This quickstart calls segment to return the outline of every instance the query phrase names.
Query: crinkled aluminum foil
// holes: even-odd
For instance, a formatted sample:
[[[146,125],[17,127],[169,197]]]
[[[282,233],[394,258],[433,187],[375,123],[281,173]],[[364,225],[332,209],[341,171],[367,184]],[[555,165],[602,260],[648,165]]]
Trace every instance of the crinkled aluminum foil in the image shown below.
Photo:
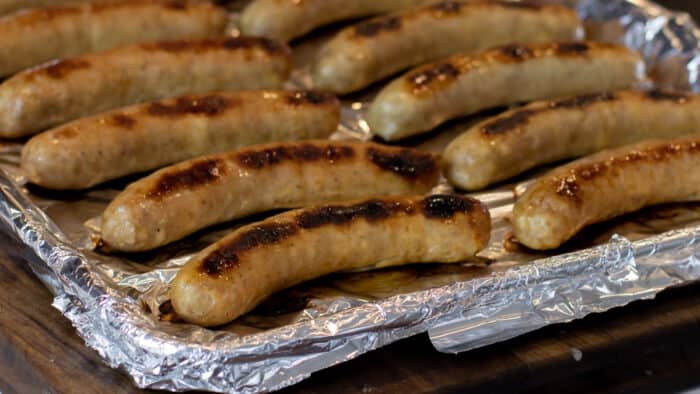
[[[100,225],[95,219],[117,191],[99,188],[78,196],[52,195],[25,186],[17,165],[19,145],[0,145],[0,216],[35,254],[29,261],[33,270],[55,294],[54,306],[70,320],[87,343],[113,367],[125,370],[138,386],[171,390],[201,390],[250,393],[275,390],[302,380],[315,371],[334,365],[402,338],[428,331],[437,349],[454,352],[491,344],[552,323],[575,319],[641,299],[651,298],[662,289],[700,279],[700,204],[677,204],[650,209],[588,229],[570,244],[571,253],[555,256],[530,254],[509,245],[507,219],[515,194],[523,190],[523,182],[475,195],[490,206],[494,220],[493,243],[471,264],[417,266],[336,275],[289,290],[229,326],[214,330],[160,320],[169,282],[191,253],[221,236],[226,227],[202,234],[155,253],[124,258],[94,253],[91,229]],[[655,84],[700,91],[698,78],[700,34],[686,14],[674,14],[643,0],[560,0],[577,8],[593,38],[622,42],[644,53]],[[361,103],[350,103],[344,111],[344,123],[335,138],[368,138]],[[433,139],[418,141],[420,148],[437,151],[465,124],[452,124]],[[295,306],[279,301],[284,299],[304,301]]]

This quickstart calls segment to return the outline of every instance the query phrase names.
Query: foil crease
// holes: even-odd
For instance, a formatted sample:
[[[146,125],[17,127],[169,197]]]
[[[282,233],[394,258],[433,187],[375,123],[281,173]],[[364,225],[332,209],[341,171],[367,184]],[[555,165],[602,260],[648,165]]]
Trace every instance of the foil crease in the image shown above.
[[[700,279],[700,207],[680,208],[681,227],[664,233],[623,231],[624,235],[595,234],[610,241],[559,256],[520,256],[492,246],[481,256],[486,260],[501,260],[507,264],[476,267],[483,275],[453,271],[436,276],[437,281],[411,287],[412,279],[420,277],[422,271],[409,277],[407,290],[397,293],[375,288],[375,297],[330,297],[315,304],[289,323],[244,334],[231,330],[213,330],[159,320],[154,312],[163,300],[164,288],[188,255],[182,254],[150,269],[114,261],[102,262],[100,256],[86,252],[86,240],[58,225],[50,214],[52,201],[30,197],[16,168],[17,147],[3,147],[0,153],[0,219],[33,252],[28,261],[32,269],[55,295],[53,303],[71,322],[90,348],[94,348],[110,366],[124,370],[139,387],[180,391],[193,389],[220,392],[253,393],[276,390],[304,379],[312,373],[406,337],[427,331],[438,351],[459,352],[501,341],[549,324],[568,321],[638,300],[652,298],[661,290]],[[700,33],[687,14],[671,12],[644,0],[559,0],[576,8],[586,23],[590,37],[623,43],[644,53],[655,85],[699,91]],[[510,190],[496,190],[476,195],[488,203],[494,216],[495,242],[501,245],[506,237],[507,215],[514,197]],[[370,138],[362,118],[362,104],[344,109],[345,122],[334,138]],[[85,204],[72,206],[91,212],[114,195],[102,192],[85,197]],[[642,228],[657,219],[643,214],[637,220]]]

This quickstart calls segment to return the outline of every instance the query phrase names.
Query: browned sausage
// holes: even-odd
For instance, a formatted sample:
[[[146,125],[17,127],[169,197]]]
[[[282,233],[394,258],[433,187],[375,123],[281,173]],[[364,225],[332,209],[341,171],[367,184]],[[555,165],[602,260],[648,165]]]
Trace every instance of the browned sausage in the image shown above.
[[[333,204],[288,212],[238,229],[193,257],[177,274],[171,292],[172,303],[178,315],[188,321],[205,326],[214,326],[228,322],[249,311],[270,295],[290,286],[337,271],[371,266],[382,267],[424,262],[453,263],[463,261],[473,256],[487,245],[490,235],[490,217],[487,208],[477,200],[456,195],[434,195],[426,197],[391,198]]]
[[[371,143],[322,141],[321,140],[258,145],[231,152],[202,157],[164,168],[128,186],[107,208],[102,218],[102,238],[112,248],[125,251],[139,251],[151,249],[181,238],[207,226],[256,213],[282,208],[292,208],[333,201],[394,195],[427,193],[437,182],[439,171],[436,159],[430,154],[410,149],[385,146]]]
[[[520,242],[532,249],[549,249],[556,248],[569,239],[585,226],[637,210],[648,205],[672,202],[700,200],[700,133],[689,136],[671,140],[659,140],[647,141],[599,153],[558,168],[539,179],[516,201],[513,213],[513,225],[514,233]]]
[[[224,9],[203,1],[171,0],[123,0],[119,1],[101,1],[90,3],[31,9],[0,18],[0,77],[55,59],[77,56],[84,53],[98,51],[133,43],[157,40],[212,37],[224,35],[228,18]],[[35,0],[29,0],[26,5],[41,3]]]
[[[122,176],[152,169],[198,156],[266,142],[322,138],[327,137],[338,128],[340,114],[340,103],[332,94],[308,91],[261,91],[222,92],[187,96],[137,105],[78,120],[37,135],[26,144],[22,150],[21,167],[29,181],[43,187],[55,189],[72,189],[85,188]]]
[[[163,41],[122,47],[49,63],[17,74],[0,85],[0,137],[12,138],[30,135],[49,127],[82,117],[131,104],[187,94],[215,91],[282,87],[291,69],[290,49],[286,45],[263,38],[240,37],[233,38]]]

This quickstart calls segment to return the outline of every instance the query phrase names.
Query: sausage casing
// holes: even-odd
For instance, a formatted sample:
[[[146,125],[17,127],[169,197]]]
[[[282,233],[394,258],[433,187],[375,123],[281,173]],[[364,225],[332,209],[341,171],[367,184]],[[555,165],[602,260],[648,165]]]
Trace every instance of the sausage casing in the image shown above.
[[[228,16],[224,9],[206,2],[179,0],[121,0],[31,9],[0,18],[0,76],[5,76],[54,59],[72,57],[85,53],[103,50],[127,44],[149,41],[224,36]]]
[[[291,69],[290,49],[283,44],[263,38],[240,37],[223,39],[206,39],[145,43],[48,63],[15,75],[0,85],[0,136],[8,138],[30,135],[48,127],[86,116],[131,104],[187,94],[226,90],[266,88],[281,88]]]
[[[476,2],[444,1],[365,21],[345,29],[322,47],[313,69],[312,77],[316,88],[341,93],[347,93],[355,91],[404,69],[460,52],[476,51],[513,42],[543,42],[569,40],[580,38],[580,24],[575,13],[566,7],[555,5],[538,5],[515,3],[506,1]]]
[[[463,189],[472,190],[483,188],[493,183],[507,179],[539,165],[587,155],[606,149],[629,144],[651,138],[674,138],[700,130],[700,97],[686,93],[664,92],[619,91],[584,95],[550,101],[537,102],[496,116],[474,126],[454,140],[445,150],[443,156],[444,172],[450,183]]]
[[[542,44],[517,44],[491,49],[478,54],[461,54],[417,68],[395,80],[381,90],[369,108],[367,118],[371,131],[386,140],[395,140],[428,131],[450,119],[471,114],[489,108],[540,99],[599,92],[632,87],[643,75],[643,62],[639,54],[619,45],[588,42],[563,42]]]
[[[434,0],[355,0],[351,1],[341,0],[255,0],[242,12],[240,25],[242,33],[247,35],[264,36],[284,41],[288,41],[305,34],[316,28],[333,22],[390,12],[436,1]]]
[[[225,151],[267,142],[322,138],[327,137],[337,129],[340,116],[340,103],[333,95],[309,91],[264,91],[219,92],[211,94],[193,95],[136,105],[71,122],[33,137],[22,149],[21,168],[30,182],[50,189],[72,189],[87,188],[111,179],[156,168],[202,155]]]
[[[273,209],[300,207],[318,203],[392,195],[417,194],[428,192],[437,182],[439,171],[437,161],[432,155],[411,149],[388,147],[371,143],[320,141],[309,141],[258,145],[231,152],[202,157],[164,168],[128,186],[106,209],[102,218],[102,238],[110,248],[126,251],[141,251],[155,248],[178,239],[210,225]]]
[[[541,250],[556,248],[576,234],[583,227],[655,204],[696,200],[700,199],[700,147],[700,133],[671,140],[652,140],[598,153],[555,169],[532,184],[516,202],[513,212],[513,230],[518,240],[529,248]]]
[[[42,7],[64,5],[84,3],[91,1],[89,0],[0,0],[0,15],[2,15],[25,9]],[[91,0],[96,2],[100,0]]]
[[[477,200],[467,197],[448,195],[433,195],[426,197],[390,198],[342,203],[292,211],[240,228],[196,255],[178,272],[171,290],[171,300],[176,313],[187,321],[205,326],[219,325],[230,321],[247,312],[273,293],[296,284],[337,271],[373,266],[379,267],[424,262],[450,263],[463,261],[473,256],[487,245],[490,235],[490,216],[485,206]]]

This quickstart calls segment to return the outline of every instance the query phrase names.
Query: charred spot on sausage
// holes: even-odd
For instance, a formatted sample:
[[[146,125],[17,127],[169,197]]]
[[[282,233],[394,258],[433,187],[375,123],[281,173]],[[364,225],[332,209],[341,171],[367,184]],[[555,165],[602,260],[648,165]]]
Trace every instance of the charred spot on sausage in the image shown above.
[[[155,102],[148,105],[146,111],[148,114],[156,116],[170,116],[190,114],[199,114],[209,116],[213,116],[223,112],[233,104],[230,99],[217,95],[208,95],[197,97],[182,97],[178,98],[171,104],[164,102]]]
[[[370,20],[359,24],[353,29],[356,36],[370,37],[374,36],[383,31],[389,31],[401,29],[402,22],[400,18],[393,16]]]
[[[502,47],[499,49],[500,53],[504,55],[513,60],[520,61],[525,60],[531,58],[534,54],[533,50],[529,47],[525,45],[519,44],[513,44]]]
[[[65,77],[73,71],[90,67],[90,63],[86,60],[82,59],[65,59],[51,62],[40,68],[36,71],[42,72],[50,78],[55,79],[61,79]]]
[[[589,44],[582,42],[569,42],[567,43],[559,43],[555,45],[555,52],[559,54],[567,54],[582,55],[586,53],[591,49]]]
[[[130,129],[136,124],[136,120],[132,117],[122,113],[118,113],[110,116],[110,121],[114,126]]]
[[[371,162],[384,170],[393,172],[403,177],[413,179],[434,174],[437,169],[437,163],[433,155],[409,149],[402,149],[397,152],[393,151],[385,151],[371,147],[367,148],[367,156]]]
[[[335,96],[329,93],[316,91],[298,91],[296,92],[289,92],[286,97],[287,102],[292,105],[300,105],[307,104],[318,105],[333,102],[337,100]]]
[[[501,134],[517,128],[527,123],[531,117],[540,111],[524,109],[525,110],[520,110],[507,116],[500,117],[488,122],[481,127],[481,133],[488,135],[492,135]]]
[[[213,276],[219,275],[235,266],[239,261],[239,254],[258,247],[277,243],[297,233],[299,229],[294,223],[264,223],[255,226],[245,231],[229,242],[211,253],[204,258],[200,266],[202,271],[208,275]]]
[[[308,161],[326,160],[330,162],[351,158],[355,155],[354,149],[349,146],[341,146],[331,145],[321,146],[310,144],[301,144],[294,146],[279,146],[258,150],[252,150],[240,152],[236,155],[237,161],[241,166],[255,169],[259,169],[278,164],[284,161]]]
[[[455,1],[444,1],[430,6],[430,9],[443,13],[449,14],[450,13],[458,13],[463,7],[464,3]]]
[[[441,81],[452,80],[460,75],[460,71],[456,66],[449,62],[445,62],[420,71],[410,75],[407,77],[409,82],[414,90],[420,90],[428,86],[435,81]]]
[[[207,159],[198,161],[186,168],[170,172],[167,172],[160,176],[154,187],[147,193],[147,198],[163,198],[178,191],[191,189],[195,187],[211,183],[216,181],[225,174],[225,167],[223,161],[219,159]]]
[[[658,101],[666,100],[675,102],[680,104],[685,102],[691,97],[687,94],[682,92],[676,92],[657,90],[654,90],[646,92],[646,96],[650,99]]]
[[[579,186],[575,175],[572,175],[559,180],[556,185],[556,192],[557,194],[573,201],[578,204],[582,201],[580,184]]]
[[[455,214],[471,212],[479,206],[478,202],[470,198],[446,194],[439,194],[426,197],[422,202],[422,210],[425,217],[439,219],[451,219]]]
[[[527,108],[521,109],[509,114],[503,115],[485,123],[480,129],[483,134],[488,135],[493,135],[502,134],[518,128],[527,123],[534,116],[552,109],[565,108],[582,108],[595,103],[617,100],[617,96],[612,93],[601,93],[597,94],[592,94],[584,95],[558,100],[550,101],[546,108]]]
[[[382,200],[369,200],[353,205],[325,206],[303,212],[297,217],[298,226],[304,229],[309,229],[326,225],[341,225],[353,222],[358,219],[362,218],[370,222],[385,219],[399,212],[410,214],[414,212],[413,207],[400,201]]]
[[[539,4],[529,1],[517,1],[519,2],[507,1],[498,0],[494,2],[503,7],[513,8],[530,9],[535,10],[539,10],[543,8],[543,5]]]
[[[187,8],[187,2],[183,0],[171,0],[165,3],[165,7],[172,9],[179,10],[183,10]]]
[[[587,106],[591,104],[599,102],[612,101],[617,99],[616,95],[612,93],[599,93],[595,94],[588,94],[560,100],[552,101],[549,106],[551,108],[579,108]]]

